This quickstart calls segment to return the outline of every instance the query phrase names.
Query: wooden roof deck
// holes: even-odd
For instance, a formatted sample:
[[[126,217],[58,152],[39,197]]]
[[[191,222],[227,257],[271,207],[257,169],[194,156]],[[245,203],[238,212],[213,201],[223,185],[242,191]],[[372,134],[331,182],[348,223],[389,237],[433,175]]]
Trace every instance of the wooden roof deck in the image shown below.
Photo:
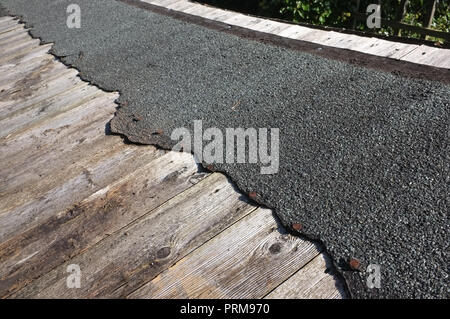
[[[4,298],[47,297],[88,298],[101,297],[161,298],[345,298],[342,284],[327,271],[330,264],[320,247],[310,242],[290,235],[278,224],[271,211],[257,206],[236,190],[223,174],[199,171],[191,155],[160,150],[153,147],[125,144],[120,136],[108,135],[107,124],[115,112],[117,94],[104,92],[80,80],[77,71],[66,67],[47,53],[52,45],[39,45],[39,41],[31,38],[23,26],[11,17],[2,17],[0,21],[0,232],[0,296]],[[307,28],[253,17],[179,0],[142,0],[149,3],[271,34],[402,60],[450,69],[450,50],[407,44]],[[67,288],[67,265],[78,264],[81,270],[81,289]]]
[[[278,224],[271,211],[257,206],[237,191],[223,174],[200,171],[190,154],[162,151],[154,147],[125,144],[120,136],[107,135],[107,124],[115,112],[117,94],[104,92],[80,79],[76,70],[68,68],[47,53],[51,45],[39,45],[39,40],[32,39],[22,25],[10,17],[2,17],[0,21],[0,236],[0,297],[5,298],[92,298],[96,297],[169,298],[343,298],[344,294],[341,284],[326,270],[330,265],[319,246],[289,234]],[[81,288],[67,288],[68,265],[77,264],[81,271]]]

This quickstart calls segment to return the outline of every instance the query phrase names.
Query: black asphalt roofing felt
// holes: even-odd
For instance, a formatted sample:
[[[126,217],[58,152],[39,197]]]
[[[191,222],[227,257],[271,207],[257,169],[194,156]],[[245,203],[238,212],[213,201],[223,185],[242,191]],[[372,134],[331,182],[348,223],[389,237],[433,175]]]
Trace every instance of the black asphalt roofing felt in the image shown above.
[[[413,74],[416,67],[380,58],[365,57],[371,64],[364,68],[364,57],[350,52],[302,45],[298,48],[275,44],[233,34],[234,29],[221,24],[209,27],[165,14],[148,5],[147,9],[119,1],[77,0],[81,10],[81,29],[68,29],[66,8],[73,0],[0,0],[11,13],[20,16],[32,29],[31,33],[45,42],[54,42],[53,53],[66,63],[79,69],[82,77],[104,89],[119,91],[121,107],[110,124],[113,132],[124,134],[130,141],[172,147],[176,142],[169,138],[175,128],[185,127],[192,131],[194,120],[202,120],[203,129],[215,127],[222,131],[226,128],[279,128],[279,171],[274,175],[261,174],[261,164],[240,164],[214,163],[210,169],[226,172],[244,193],[252,193],[254,199],[274,209],[284,225],[294,232],[322,241],[348,285],[351,295],[358,298],[383,297],[448,298],[448,223],[450,171],[449,166],[450,91],[448,71],[417,66],[418,73],[432,75],[445,81],[431,81],[404,75]],[[371,264],[380,265],[381,288],[369,288],[367,267]],[[336,56],[347,57],[351,63],[329,57],[323,52],[338,52]],[[387,63],[391,72],[375,69]]]

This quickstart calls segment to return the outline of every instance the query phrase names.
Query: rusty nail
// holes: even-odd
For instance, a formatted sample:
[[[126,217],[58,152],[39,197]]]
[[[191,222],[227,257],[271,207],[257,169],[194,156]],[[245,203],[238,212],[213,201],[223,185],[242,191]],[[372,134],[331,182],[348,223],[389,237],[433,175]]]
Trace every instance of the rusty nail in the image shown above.
[[[293,223],[292,226],[293,229],[297,231],[300,231],[302,228],[302,224],[298,223]]]
[[[212,171],[213,170],[213,166],[212,165],[208,165],[206,168],[208,169],[206,170]]]
[[[248,195],[251,199],[255,199],[257,195],[258,194],[254,191],[250,192]]]
[[[354,270],[358,270],[360,266],[360,261],[358,259],[352,258],[351,258],[349,262],[350,267]]]

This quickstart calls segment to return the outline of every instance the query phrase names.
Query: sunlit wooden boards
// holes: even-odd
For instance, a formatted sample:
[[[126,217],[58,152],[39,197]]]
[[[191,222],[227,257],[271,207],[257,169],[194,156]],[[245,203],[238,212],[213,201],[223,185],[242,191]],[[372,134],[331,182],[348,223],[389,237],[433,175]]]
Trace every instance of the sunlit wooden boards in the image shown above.
[[[4,23],[6,23],[10,21],[14,20],[14,17],[8,16],[2,16],[4,17],[0,17],[0,25]]]
[[[314,244],[286,234],[273,218],[273,213],[268,209],[258,209],[211,240],[194,252],[180,261],[134,293],[129,296],[135,298],[151,297],[156,298],[261,298],[274,289],[292,275],[295,268],[300,268],[320,253]]]
[[[319,254],[306,265],[282,284],[267,295],[265,298],[270,299],[304,299],[308,298],[321,299],[338,299],[342,298],[342,293],[344,289],[341,282],[336,280],[330,274],[322,270],[328,268],[327,265],[331,263],[330,259],[326,256],[322,254]]]
[[[317,29],[254,17],[239,13],[203,5],[185,0],[141,0],[141,1],[168,8],[172,10],[178,11],[212,20],[220,21],[228,24],[231,26],[237,26],[261,32],[273,34],[283,37],[315,43],[321,45],[334,47],[356,51],[378,56],[407,61],[415,63],[445,68],[450,68],[450,50],[446,49],[436,48],[423,45],[409,44],[368,37]]]
[[[421,45],[406,55],[402,57],[402,60],[417,63],[435,66],[446,68],[450,69],[450,50],[446,50],[442,49],[429,47],[430,46]]]
[[[343,297],[341,288],[330,285],[337,280],[325,272],[329,265],[311,263],[321,255],[320,249],[311,242],[286,234],[270,210],[259,208],[236,190],[223,174],[200,171],[191,154],[163,151],[153,147],[125,144],[120,136],[107,135],[108,123],[116,109],[117,93],[107,93],[81,80],[77,71],[58,62],[47,52],[50,46],[40,46],[17,21],[11,18],[0,18],[0,52],[6,52],[0,59],[0,202],[0,298],[76,297],[87,298],[102,297],[157,298],[162,296],[200,298],[204,297],[259,298],[280,292],[285,297]],[[67,265],[78,264],[82,274],[81,289],[70,289],[67,285]],[[175,9],[186,5],[172,0]],[[265,25],[261,27],[277,29],[280,25]],[[303,268],[306,275],[298,275]]]

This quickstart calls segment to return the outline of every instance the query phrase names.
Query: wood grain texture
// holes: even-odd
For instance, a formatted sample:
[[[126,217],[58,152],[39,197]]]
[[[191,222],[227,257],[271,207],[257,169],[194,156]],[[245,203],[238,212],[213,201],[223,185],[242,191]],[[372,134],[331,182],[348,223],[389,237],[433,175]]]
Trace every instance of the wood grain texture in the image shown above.
[[[230,227],[148,283],[128,297],[133,298],[261,298],[283,282],[314,257],[318,255],[319,251],[313,243],[287,234],[283,228],[277,223],[271,210],[260,208],[242,220]]]
[[[167,9],[168,8],[172,10],[178,11],[182,11],[190,7],[191,7],[192,4],[190,2],[182,0],[183,1],[178,1],[171,4],[167,5]]]
[[[48,176],[42,183],[36,182],[36,189],[27,189],[26,192],[20,192],[17,196],[11,195],[8,199],[8,204],[15,207],[0,214],[0,223],[1,227],[0,240],[4,241],[10,238],[16,234],[20,234],[30,228],[38,225],[56,214],[61,210],[69,207],[93,193],[109,184],[130,170],[134,170],[137,165],[144,164],[157,154],[150,151],[122,148],[116,147],[108,152],[107,149],[89,159],[91,161],[83,165],[76,166],[76,171],[66,178],[63,174],[71,172],[70,167],[65,169],[56,176]],[[20,202],[19,206],[10,200],[15,198]],[[120,145],[120,140],[115,140],[116,144]],[[54,177],[56,181],[51,180]]]
[[[17,134],[33,126],[39,125],[44,121],[57,115],[74,108],[82,105],[96,98],[100,97],[104,93],[98,90],[97,88],[86,83],[80,83],[74,87],[52,97],[31,105],[0,120],[0,137],[4,137],[14,133]],[[26,91],[25,88],[22,92]]]
[[[215,9],[201,16],[203,17],[211,20],[220,21],[224,21],[228,19],[234,15],[234,13],[229,11],[218,9],[215,8]]]
[[[15,52],[26,49],[31,49],[40,45],[40,39],[25,38],[8,46],[8,47],[3,49],[0,53],[0,60],[4,59],[15,54]]]
[[[379,56],[388,57],[394,59],[399,59],[413,50],[417,47],[417,45],[400,43],[379,39],[375,42],[371,44],[374,44],[360,49],[360,51],[365,53]]]
[[[16,174],[33,165],[38,161],[40,157],[45,157],[49,153],[59,151],[59,152],[71,150],[78,145],[82,144],[93,138],[103,136],[96,132],[97,136],[89,136],[90,132],[97,130],[100,132],[106,130],[106,122],[111,119],[116,109],[115,101],[117,94],[105,94],[77,108],[72,109],[56,116],[38,126],[33,127],[11,138],[6,138],[0,139],[0,160],[4,161],[0,169],[0,176],[5,177],[12,173]],[[83,136],[76,136],[75,133],[83,133]]]
[[[0,24],[0,35],[3,35],[9,32],[13,31],[17,29],[19,29],[25,27],[17,21],[19,20],[10,20],[10,21],[6,23]]]
[[[287,280],[267,295],[265,298],[270,299],[341,299],[346,297],[344,287],[339,283],[331,272],[331,261],[322,252]]]
[[[168,200],[187,189],[207,175],[197,173],[197,165],[189,154],[171,152],[154,160],[121,179],[98,191],[89,197],[66,210],[52,216],[38,225],[22,233],[18,233],[8,241],[0,244],[0,296],[5,297],[19,289],[32,280],[46,273],[58,265],[84,251],[98,242],[134,221]]]
[[[1,91],[0,96],[0,121],[19,115],[25,110],[30,110],[41,107],[46,100],[61,94],[72,92],[75,85],[85,86],[86,84],[81,82],[76,76],[77,72],[72,69],[63,68],[56,66],[52,66],[53,61],[38,57],[26,62],[31,64],[32,69],[24,69],[18,68],[14,70],[15,74],[8,74],[8,71],[5,72],[5,78],[4,82],[0,84]],[[38,59],[43,60],[41,64],[35,65],[33,62]]]
[[[290,25],[289,27],[276,33],[278,35],[282,37],[294,39],[299,39],[307,34],[312,32],[314,30],[300,26],[294,25]]]
[[[214,11],[214,8],[202,5],[194,4],[195,5],[185,10],[182,12],[189,14],[197,16],[202,16],[206,14],[210,13]]]
[[[144,2],[160,6],[165,7],[171,4],[180,1],[178,0],[141,0]]]
[[[14,18],[10,16],[3,16],[5,17],[0,17],[0,24],[6,23],[10,21],[14,20]]]
[[[2,47],[6,47],[15,42],[22,39],[29,38],[29,35],[26,29],[19,29],[3,34],[3,36],[0,36],[0,46]]]
[[[300,35],[296,37],[296,39],[304,41],[311,42],[318,44],[322,44],[326,45],[326,42],[332,39],[333,35],[328,31],[318,30],[313,30],[313,31],[306,33]]]
[[[32,297],[41,298],[48,297],[87,298],[102,296],[113,297],[124,296],[149,281],[166,268],[237,220],[254,210],[254,206],[247,203],[222,174],[215,173],[200,182],[149,213],[143,218],[107,238],[84,253],[70,260],[70,264],[79,264],[83,274],[81,289],[68,289],[66,285],[66,269],[68,262],[36,280],[18,292],[15,297]]]
[[[250,29],[255,30],[261,32],[276,34],[277,34],[286,29],[290,26],[290,25],[283,23],[278,22],[269,20],[264,20],[264,19],[258,23],[249,26]]]
[[[15,64],[27,62],[29,60],[38,56],[41,56],[45,54],[50,50],[52,46],[51,44],[46,44],[48,45],[43,45],[36,47],[33,48],[29,50],[22,50],[4,59],[0,60],[0,65],[15,65]]]
[[[255,25],[262,21],[262,19],[241,14],[235,13],[234,15],[228,18],[223,20],[219,19],[218,20],[228,24],[241,27],[248,28],[253,25]]]
[[[401,60],[417,63],[435,66],[450,69],[450,49],[445,49],[435,48],[423,45],[421,45],[407,54],[402,57]]]
[[[2,94],[2,96],[5,96],[4,92],[13,86],[16,81],[22,80],[30,74],[35,70],[39,69],[43,72],[47,72],[48,68],[44,68],[53,60],[53,56],[47,55],[43,57],[45,58],[40,57],[34,58],[29,61],[27,66],[25,63],[21,64],[5,64],[0,67],[0,71],[4,74],[0,80],[0,91]],[[1,50],[1,44],[0,47]]]
[[[40,41],[39,39],[34,39],[30,37],[26,37],[17,40],[2,48],[2,50],[0,53],[0,58],[4,56],[6,56],[17,50],[19,50],[24,47],[30,46],[39,45]]]

